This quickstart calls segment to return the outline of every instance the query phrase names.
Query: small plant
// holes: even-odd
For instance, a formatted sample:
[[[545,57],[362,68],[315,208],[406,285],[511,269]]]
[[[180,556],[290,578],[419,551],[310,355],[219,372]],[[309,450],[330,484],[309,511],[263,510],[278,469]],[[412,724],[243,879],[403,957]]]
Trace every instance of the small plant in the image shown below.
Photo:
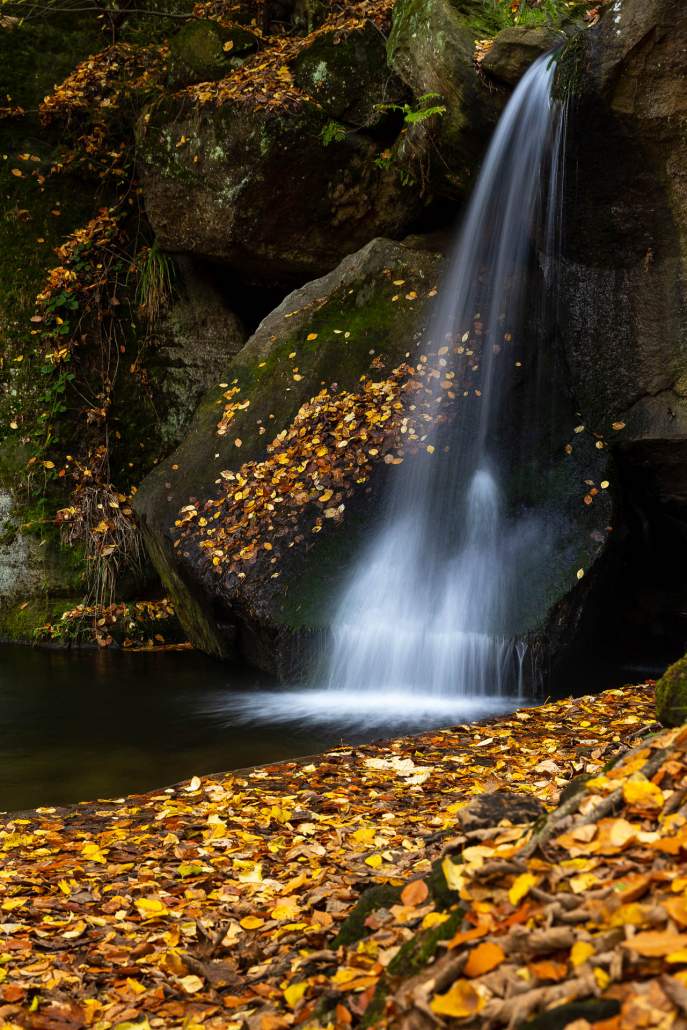
[[[155,323],[171,300],[174,282],[174,265],[172,259],[162,252],[156,241],[151,246],[147,248],[140,262],[136,298],[140,310],[149,323]]]
[[[438,104],[430,101],[442,100],[441,95],[435,92],[425,94],[418,98],[418,107],[413,107],[407,103],[402,104],[388,103],[375,105],[376,109],[382,111],[395,111],[403,114],[404,124],[408,126],[420,123],[434,116],[444,116],[447,107],[442,103]]]
[[[342,142],[345,138],[347,134],[347,130],[345,126],[335,120],[329,120],[323,127],[320,134],[321,139],[324,146],[328,146],[335,142]]]

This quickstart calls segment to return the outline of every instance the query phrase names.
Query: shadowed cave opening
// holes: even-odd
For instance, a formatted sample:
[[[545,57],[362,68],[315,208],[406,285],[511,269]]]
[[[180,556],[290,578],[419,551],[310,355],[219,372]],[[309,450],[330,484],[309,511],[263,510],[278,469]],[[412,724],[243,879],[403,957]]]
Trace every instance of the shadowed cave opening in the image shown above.
[[[585,607],[579,640],[571,662],[553,672],[558,685],[573,685],[582,675],[591,677],[590,689],[607,685],[609,670],[617,684],[660,676],[666,667],[681,657],[687,647],[687,445],[686,441],[645,441],[620,448],[615,452],[616,514],[612,542]]]

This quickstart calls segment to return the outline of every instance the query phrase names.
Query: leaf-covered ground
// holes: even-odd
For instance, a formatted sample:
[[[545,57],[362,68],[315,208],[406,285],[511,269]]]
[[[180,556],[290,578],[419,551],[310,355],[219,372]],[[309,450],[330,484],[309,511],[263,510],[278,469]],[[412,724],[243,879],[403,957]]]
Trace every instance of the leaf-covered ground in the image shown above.
[[[447,921],[446,898],[432,901],[422,882],[458,830],[460,812],[481,793],[507,789],[539,798],[551,809],[568,780],[584,772],[600,776],[598,792],[604,796],[616,782],[600,774],[610,757],[623,753],[653,717],[653,689],[638,687],[544,705],[476,725],[465,725],[381,744],[338,748],[314,759],[201,778],[156,793],[7,816],[0,823],[0,1021],[34,1028],[111,1027],[244,1026],[264,1030],[316,1022],[346,1025],[359,1022],[400,946],[423,927],[440,928]],[[532,874],[540,887],[520,879],[507,902],[500,884],[471,895],[470,942],[508,927],[546,924],[550,893],[566,892],[561,911],[606,873],[589,828],[556,845],[567,865],[554,874],[546,861]],[[335,938],[366,886],[385,886],[386,904],[357,925],[365,939],[336,947]],[[504,829],[481,838],[478,847],[513,851],[513,830]],[[644,931],[658,923],[654,913],[639,917],[639,886],[632,879],[632,924]],[[640,787],[644,805],[631,819],[654,818],[659,788]],[[482,1006],[481,988],[470,981],[464,1004]],[[661,873],[658,881],[678,907],[683,896]],[[635,864],[616,857],[614,876],[634,875]],[[448,955],[462,958],[466,951],[455,937]],[[650,860],[677,860],[662,850],[650,850]],[[672,950],[684,948],[676,929]],[[354,938],[350,920],[341,938]],[[633,836],[623,828],[622,848]],[[449,907],[461,900],[449,893]],[[564,968],[559,948],[556,969]]]

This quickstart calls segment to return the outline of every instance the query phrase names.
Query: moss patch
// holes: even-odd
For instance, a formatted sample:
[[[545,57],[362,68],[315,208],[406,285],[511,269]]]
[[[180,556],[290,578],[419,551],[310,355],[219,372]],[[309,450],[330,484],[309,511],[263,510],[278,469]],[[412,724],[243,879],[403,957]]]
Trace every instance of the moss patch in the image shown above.
[[[656,715],[659,722],[665,726],[679,726],[687,721],[687,655],[671,666],[670,666],[658,682],[656,688]]]

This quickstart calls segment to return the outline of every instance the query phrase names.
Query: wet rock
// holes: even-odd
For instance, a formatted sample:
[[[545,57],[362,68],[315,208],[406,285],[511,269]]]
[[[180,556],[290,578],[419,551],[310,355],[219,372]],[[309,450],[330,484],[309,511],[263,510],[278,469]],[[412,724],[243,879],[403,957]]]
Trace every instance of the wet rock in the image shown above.
[[[568,89],[576,93],[568,135],[568,187],[564,215],[564,252],[559,274],[561,289],[560,332],[582,423],[605,442],[617,463],[613,476],[622,486],[613,522],[629,538],[638,533],[637,550],[647,549],[654,525],[669,528],[680,548],[687,525],[687,484],[683,470],[687,446],[687,174],[687,81],[684,75],[684,54],[687,43],[687,8],[678,0],[627,0],[606,7],[598,25],[568,45],[561,58]],[[664,631],[653,599],[648,607],[642,600],[632,626],[649,622],[652,634]],[[616,531],[615,568],[614,576],[621,576],[623,536]],[[680,610],[684,601],[664,601]],[[644,499],[638,487],[647,483]]]
[[[670,666],[658,682],[656,688],[656,715],[660,723],[665,726],[679,726],[687,721],[687,655],[677,662]]]
[[[543,54],[552,50],[563,38],[548,26],[515,26],[503,30],[497,35],[491,48],[482,60],[482,68],[493,77],[510,86],[514,86],[533,62]]]

